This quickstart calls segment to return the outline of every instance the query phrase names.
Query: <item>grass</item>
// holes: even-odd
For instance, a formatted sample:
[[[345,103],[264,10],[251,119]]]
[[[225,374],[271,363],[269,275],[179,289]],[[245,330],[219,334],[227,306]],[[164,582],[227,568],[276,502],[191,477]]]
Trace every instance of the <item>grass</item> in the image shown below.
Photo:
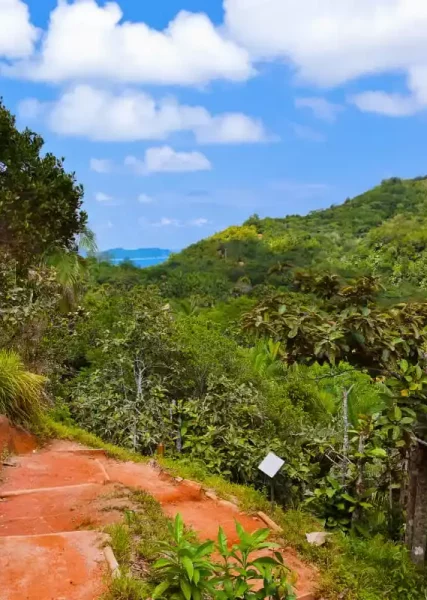
[[[285,542],[297,550],[302,558],[319,566],[320,584],[319,592],[324,600],[382,600],[419,600],[427,598],[427,579],[411,563],[406,549],[401,545],[385,540],[381,536],[365,539],[335,533],[326,546],[320,548],[307,544],[305,533],[323,530],[323,524],[307,512],[296,510],[273,509],[264,495],[253,488],[231,483],[218,476],[211,476],[202,464],[184,459],[176,460],[163,458],[158,461],[171,475],[197,481],[226,499],[233,497],[237,499],[242,510],[249,512],[261,510],[270,515],[282,528]],[[156,501],[145,492],[137,492],[132,498],[138,505],[138,510],[126,512],[126,522],[115,529],[112,535],[114,552],[127,576],[114,581],[107,597],[102,600],[141,600],[149,597],[153,583],[149,565],[156,555],[158,541],[168,538],[167,519]],[[96,436],[78,428],[57,423],[51,419],[44,419],[42,432],[45,437],[54,437],[74,440],[91,447],[103,448],[110,457],[125,461],[145,462],[148,458],[104,442]],[[136,574],[142,570],[145,574],[142,578]]]
[[[151,587],[143,580],[125,575],[112,580],[110,584],[107,592],[102,598],[102,600],[144,600],[150,597]]]
[[[168,524],[169,520],[164,514],[159,503],[145,492],[137,491],[132,494],[130,498],[135,510],[125,512],[125,522],[112,525],[106,528],[106,532],[110,535],[112,549],[119,564],[122,575],[118,578],[111,580],[108,591],[101,600],[144,600],[150,597],[151,593],[157,582],[151,570],[151,564],[157,558],[159,542],[169,540]]]
[[[106,442],[97,436],[78,427],[63,424],[55,421],[46,415],[40,424],[33,430],[42,440],[54,437],[58,439],[66,439],[75,441],[92,448],[99,448],[105,450],[107,455],[120,461],[147,462],[150,458]]]
[[[45,377],[27,371],[23,362],[16,352],[4,350],[0,350],[0,414],[4,414],[14,423],[25,425],[35,422],[39,420],[44,403],[43,389],[46,381]]]

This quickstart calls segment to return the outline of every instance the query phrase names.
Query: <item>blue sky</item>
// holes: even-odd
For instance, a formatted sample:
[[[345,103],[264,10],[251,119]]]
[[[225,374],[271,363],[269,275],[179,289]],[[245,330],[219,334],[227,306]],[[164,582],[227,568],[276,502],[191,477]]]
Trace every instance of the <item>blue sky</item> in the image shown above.
[[[125,0],[107,3],[100,1],[0,0],[0,89],[6,106],[17,114],[19,126],[28,126],[45,136],[46,149],[66,158],[66,168],[74,170],[85,189],[85,206],[101,250],[117,246],[181,248],[229,225],[240,223],[252,214],[275,216],[306,212],[341,202],[392,176],[411,177],[427,173],[427,148],[425,140],[427,97],[427,3],[423,0],[237,0],[165,0],[160,3]]]

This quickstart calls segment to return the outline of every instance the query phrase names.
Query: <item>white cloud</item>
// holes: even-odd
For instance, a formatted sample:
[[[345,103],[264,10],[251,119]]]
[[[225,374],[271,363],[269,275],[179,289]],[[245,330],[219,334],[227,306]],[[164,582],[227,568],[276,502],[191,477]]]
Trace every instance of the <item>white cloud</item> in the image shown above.
[[[282,59],[294,67],[299,78],[312,83],[328,86],[334,86],[365,75],[391,72],[395,73],[408,72],[411,68],[427,64],[427,1],[421,0],[224,0],[226,12],[226,23],[228,30],[235,40],[249,49],[254,60],[263,59]]]
[[[212,118],[203,126],[201,126],[195,130],[196,139],[199,143],[208,144],[259,143],[268,139],[263,125],[261,121],[253,119],[241,113],[229,113]]]
[[[19,108],[21,114],[30,104],[33,112],[43,113],[50,128],[56,133],[72,136],[84,137],[98,141],[117,141],[162,140],[175,133],[184,132],[192,132],[199,143],[221,143],[228,144],[265,142],[268,137],[261,122],[241,113],[227,113],[212,115],[203,107],[179,104],[174,98],[165,98],[157,101],[147,94],[133,90],[126,90],[116,94],[110,91],[81,83],[67,91],[55,103],[42,103],[34,99],[26,99]]]
[[[102,192],[96,192],[95,195],[95,199],[97,202],[104,203],[109,203],[113,201],[113,197],[109,195]]]
[[[120,82],[166,84],[201,84],[218,79],[242,81],[250,77],[253,71],[247,51],[225,36],[225,32],[215,27],[206,15],[181,11],[162,32],[152,28],[143,22],[123,21],[122,8],[115,2],[108,2],[102,7],[94,0],[80,0],[71,3],[60,1],[50,15],[50,21],[39,52],[31,61],[15,66],[15,72],[32,79],[54,82],[101,79]],[[1,0],[7,4],[10,0]]]
[[[208,219],[204,218],[195,218],[197,219],[193,219],[187,223],[191,226],[201,227],[208,224],[209,223]]]
[[[160,219],[160,221],[152,223],[151,225],[155,227],[170,227],[168,226],[178,227],[182,224],[179,220],[171,218],[164,217]]]
[[[146,194],[142,193],[138,195],[138,202],[142,204],[150,204],[154,202],[154,199],[150,196]]]
[[[208,219],[202,218],[198,218],[187,221],[182,221],[178,219],[169,217],[163,217],[158,221],[151,221],[151,222],[144,217],[141,217],[138,221],[141,227],[145,228],[150,227],[201,227],[209,223]]]
[[[9,59],[15,59],[27,57],[32,54],[34,46],[39,34],[37,29],[31,24],[28,6],[22,0],[0,0],[0,56]]]
[[[111,171],[113,167],[112,161],[108,159],[101,159],[91,158],[90,161],[90,169],[95,172],[105,174],[111,172]]]
[[[393,117],[400,117],[413,115],[423,107],[414,96],[404,96],[400,94],[390,94],[379,91],[368,91],[350,97],[348,100],[363,112],[368,112],[381,114]]]
[[[133,156],[129,156],[125,158],[125,166],[129,167],[135,173],[141,175],[148,175],[152,173],[165,172],[187,172],[211,170],[212,166],[210,162],[205,155],[197,151],[189,152],[178,152],[169,146],[164,146],[160,147],[155,147],[147,149],[143,160],[137,158]]]
[[[334,87],[362,77],[384,74],[404,75],[407,79],[408,94],[390,94],[381,90],[365,92],[352,97],[348,100],[364,112],[373,112],[395,117],[409,116],[427,108],[427,2],[423,0],[253,0],[224,0],[226,29],[233,38],[249,50],[252,60],[281,60],[293,68],[298,81],[325,87]],[[332,120],[333,116],[318,103],[312,109],[321,118]]]
[[[306,108],[311,110],[316,118],[332,123],[336,120],[337,116],[343,109],[343,107],[337,104],[330,102],[324,98],[318,97],[300,97],[295,99],[295,106],[298,108]]]
[[[291,126],[294,133],[297,138],[307,141],[316,142],[325,142],[325,136],[321,133],[315,130],[310,127],[296,123],[292,123]]]

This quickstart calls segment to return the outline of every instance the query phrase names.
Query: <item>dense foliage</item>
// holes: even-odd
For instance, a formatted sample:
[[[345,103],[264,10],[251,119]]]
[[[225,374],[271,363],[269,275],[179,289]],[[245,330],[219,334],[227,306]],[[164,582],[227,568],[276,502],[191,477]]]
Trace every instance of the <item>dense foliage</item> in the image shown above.
[[[0,409],[17,422],[33,424],[49,402],[53,417],[71,426],[76,424],[125,449],[153,456],[163,446],[168,457],[235,482],[252,486],[268,496],[270,486],[256,467],[269,450],[285,458],[285,464],[275,481],[275,497],[282,507],[314,512],[337,536],[346,566],[358,556],[368,574],[356,566],[350,576],[335,558],[324,597],[366,600],[381,597],[412,600],[425,592],[423,579],[408,562],[424,563],[427,544],[427,431],[427,304],[423,301],[427,282],[427,180],[389,180],[364,195],[324,211],[278,219],[250,218],[242,227],[232,227],[175,255],[162,266],[140,270],[128,264],[118,267],[93,257],[83,258],[76,252],[81,241],[95,248],[81,208],[82,190],[56,157],[41,154],[43,140],[31,131],[18,132],[12,115],[0,104]],[[163,563],[172,590],[178,582],[184,597],[198,597],[188,570],[177,573],[172,564],[176,557],[169,548],[169,564]],[[223,599],[236,584],[250,595],[247,581],[232,579],[216,594]],[[311,554],[326,570],[331,561],[311,550]],[[380,573],[390,567],[395,569],[391,586]],[[266,568],[263,586],[277,585]],[[183,549],[198,553],[194,545]]]
[[[43,138],[28,129],[20,133],[16,128],[14,118],[0,101],[0,251],[4,250],[22,262],[28,262],[54,248],[74,248],[74,236],[82,232],[86,223],[87,217],[81,210],[83,191],[82,187],[76,184],[74,174],[65,173],[63,162],[50,153],[42,154]]]
[[[406,299],[419,296],[421,291],[427,289],[427,236],[426,231],[427,179],[405,180],[394,178],[382,182],[379,186],[341,205],[313,212],[306,216],[295,215],[280,219],[252,217],[241,227],[232,227],[196,244],[173,256],[163,265],[148,270],[142,277],[159,283],[166,295],[180,298],[195,295],[202,304],[211,301],[249,293],[256,296],[264,293],[268,287],[296,290],[295,275],[302,271],[321,276],[335,274],[342,282],[349,282],[352,278],[366,275],[380,277],[385,287],[381,294],[383,298]]]

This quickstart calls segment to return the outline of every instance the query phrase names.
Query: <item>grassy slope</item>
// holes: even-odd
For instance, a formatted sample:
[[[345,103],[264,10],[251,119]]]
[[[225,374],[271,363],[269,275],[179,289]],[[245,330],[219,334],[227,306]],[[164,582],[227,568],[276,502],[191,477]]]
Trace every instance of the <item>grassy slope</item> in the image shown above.
[[[195,293],[199,287],[215,296],[226,295],[241,278],[248,278],[252,284],[288,285],[292,278],[292,272],[300,268],[336,272],[346,279],[362,274],[371,273],[381,276],[389,288],[400,288],[402,296],[411,295],[417,287],[427,288],[427,242],[427,180],[406,180],[392,179],[341,205],[313,212],[306,216],[291,216],[281,219],[259,219],[252,217],[241,227],[233,227],[189,247],[180,253],[172,256],[166,264],[147,270],[146,277],[155,282],[169,279],[170,295],[187,296],[193,286]],[[269,270],[280,262],[284,267],[283,271],[269,274]],[[182,273],[186,274],[189,281],[182,282]],[[172,285],[175,274],[177,286]]]

